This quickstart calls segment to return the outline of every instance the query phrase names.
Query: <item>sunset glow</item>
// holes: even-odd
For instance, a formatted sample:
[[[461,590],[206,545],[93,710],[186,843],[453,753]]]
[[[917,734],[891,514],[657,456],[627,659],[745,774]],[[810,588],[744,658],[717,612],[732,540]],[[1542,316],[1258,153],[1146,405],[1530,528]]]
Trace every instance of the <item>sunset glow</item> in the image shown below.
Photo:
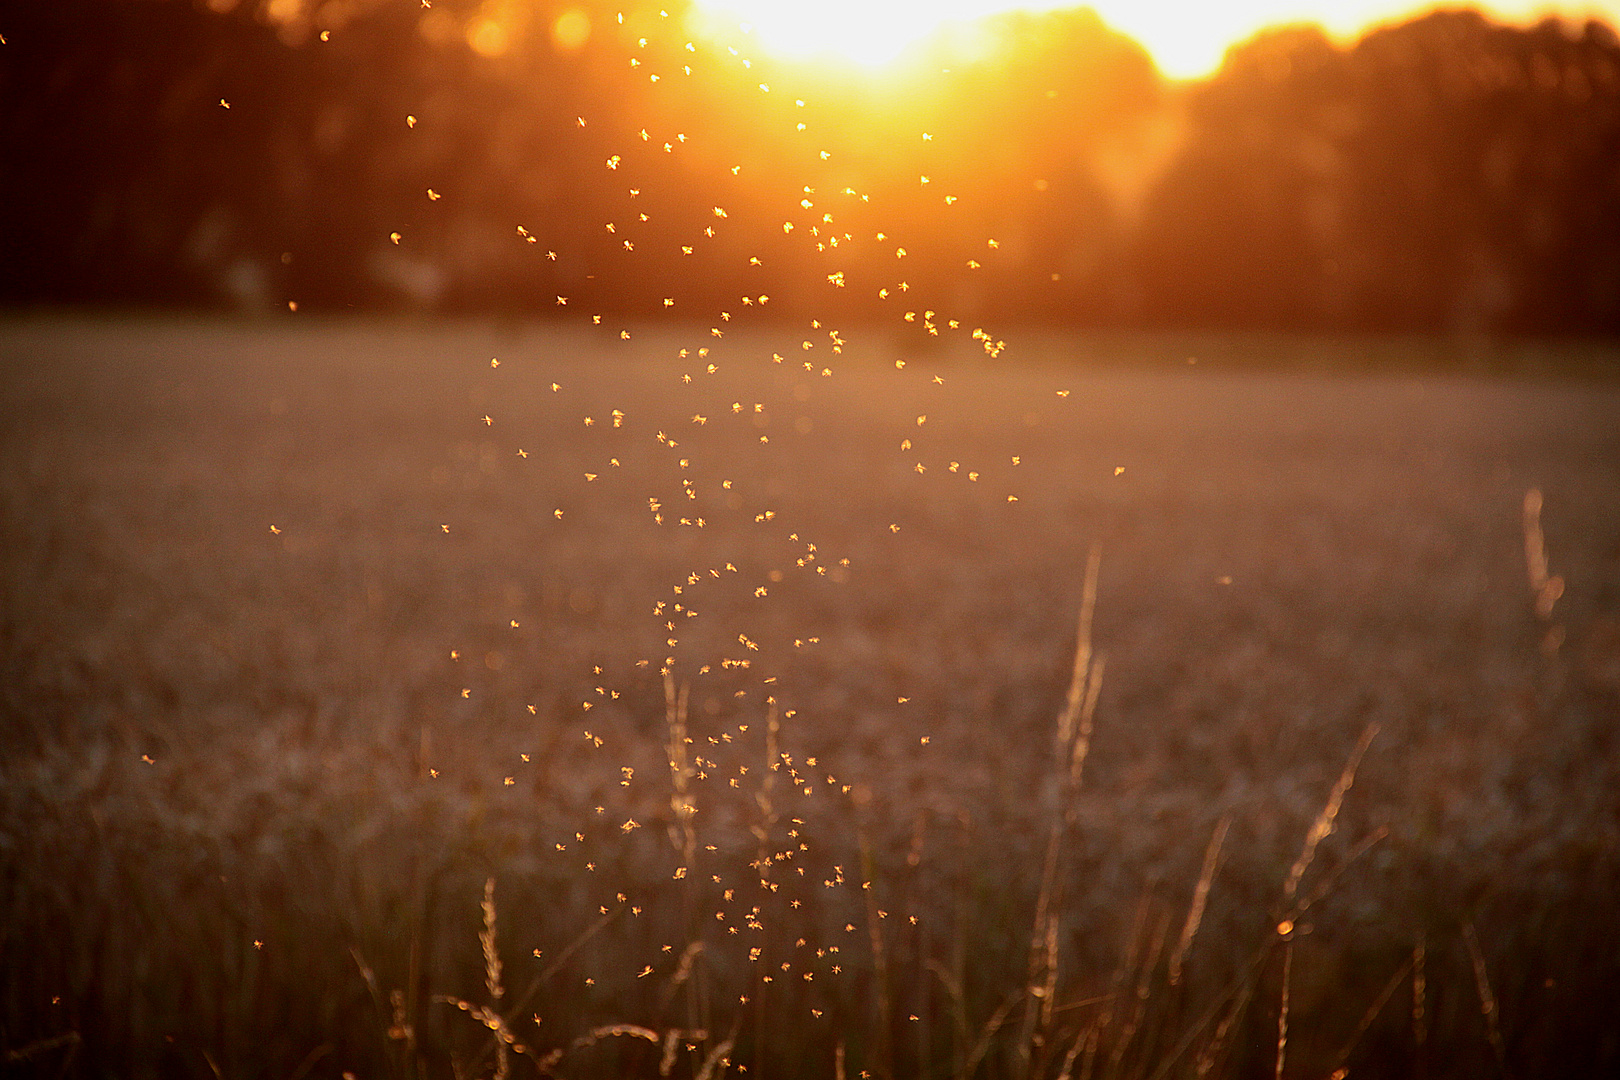
[[[1049,0],[825,0],[811,4],[790,0],[700,0],[701,17],[715,27],[742,28],[772,54],[797,59],[830,57],[872,67],[886,64],[940,29],[1009,10],[1042,10],[1081,6],[1093,7],[1106,23],[1143,43],[1163,73],[1176,78],[1197,78],[1216,70],[1227,48],[1272,25],[1315,22],[1337,37],[1350,37],[1377,23],[1403,18],[1437,6],[1402,0],[1232,0],[1217,4],[1184,0],[1096,0],[1088,5]],[[1482,7],[1500,20],[1523,23],[1552,13],[1575,19],[1593,16],[1620,23],[1620,1],[1551,4],[1508,0]]]

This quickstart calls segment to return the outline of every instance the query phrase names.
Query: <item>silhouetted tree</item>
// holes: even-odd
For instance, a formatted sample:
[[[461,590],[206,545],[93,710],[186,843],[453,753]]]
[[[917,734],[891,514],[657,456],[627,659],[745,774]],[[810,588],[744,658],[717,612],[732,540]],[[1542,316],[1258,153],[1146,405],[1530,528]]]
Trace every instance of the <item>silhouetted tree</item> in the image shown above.
[[[1444,12],[1373,32],[1346,52],[1312,28],[1273,30],[1233,50],[1217,76],[1189,93],[1189,142],[1154,194],[1136,249],[1151,319],[1204,325],[1609,332],[1616,330],[1620,236],[1620,51],[1610,30],[1594,22],[1575,35],[1550,20],[1526,31],[1495,26],[1472,12]]]

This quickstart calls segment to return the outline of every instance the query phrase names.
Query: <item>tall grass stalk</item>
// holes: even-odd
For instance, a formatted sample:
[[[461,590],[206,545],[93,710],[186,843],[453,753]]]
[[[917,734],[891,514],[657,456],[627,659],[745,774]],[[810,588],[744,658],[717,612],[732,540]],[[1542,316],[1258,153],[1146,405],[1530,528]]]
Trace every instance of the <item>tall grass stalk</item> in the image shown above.
[[[1284,1073],[1287,1049],[1291,983],[1294,943],[1291,936],[1284,941],[1284,950],[1281,992],[1277,1024],[1277,1033],[1274,1080],[1282,1080]]]
[[[497,911],[494,897],[495,879],[489,876],[485,882],[483,899],[481,904],[482,924],[479,937],[484,964],[485,987],[490,999],[487,1004],[478,1004],[451,996],[439,996],[435,1000],[452,1005],[487,1027],[493,1035],[471,1066],[473,1074],[481,1073],[484,1063],[492,1051],[495,1058],[494,1080],[507,1080],[511,1071],[511,1053],[530,1054],[529,1049],[517,1039],[499,1009],[500,1000],[506,995],[502,977],[503,967],[499,957],[497,937]]]
[[[1078,815],[1077,799],[1091,742],[1095,711],[1101,685],[1104,658],[1093,654],[1092,631],[1100,569],[1100,548],[1093,544],[1088,555],[1076,636],[1076,649],[1065,701],[1056,725],[1053,806],[1049,815],[1048,836],[1030,940],[1023,1020],[1017,1049],[1025,1077],[1038,1073],[1042,1061],[1036,1051],[1037,1032],[1043,1047],[1052,1022],[1058,984],[1058,909],[1062,902],[1062,857],[1067,836],[1074,826]]]
[[[1375,721],[1367,725],[1331,792],[1326,803],[1309,830],[1299,855],[1290,869],[1284,888],[1285,901],[1291,904],[1295,899],[1299,884],[1314,860],[1318,846],[1334,831],[1334,825],[1346,794],[1352,785],[1363,756],[1379,729],[1379,725]]]
[[[1221,850],[1233,817],[1229,811],[1219,819],[1207,846],[1200,874],[1180,937],[1169,961],[1168,978],[1171,986],[1179,985],[1182,977],[1182,965],[1189,951],[1203,916]]]
[[[1509,1076],[1505,1047],[1500,1030],[1498,1002],[1491,988],[1485,961],[1472,920],[1464,920],[1462,927],[1462,933],[1468,949],[1481,1009],[1486,1022],[1487,1036],[1498,1066],[1504,1079]]]

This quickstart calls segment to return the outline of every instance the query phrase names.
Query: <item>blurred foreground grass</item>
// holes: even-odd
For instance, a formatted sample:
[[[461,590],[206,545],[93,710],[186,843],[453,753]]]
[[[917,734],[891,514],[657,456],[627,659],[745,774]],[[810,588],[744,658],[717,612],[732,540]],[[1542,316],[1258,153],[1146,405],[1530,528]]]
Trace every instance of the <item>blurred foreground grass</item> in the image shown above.
[[[0,972],[0,1054],[39,1075],[450,1076],[499,1068],[489,1027],[439,997],[493,1005],[527,1056],[557,1075],[1181,1076],[1274,1074],[1286,999],[1286,1075],[1592,1075],[1620,1064],[1620,756],[1620,392],[1610,383],[1346,369],[1358,348],[1388,356],[1392,343],[1272,344],[1325,358],[1315,375],[1243,367],[1261,348],[1227,340],[1039,339],[995,362],[851,345],[805,370],[797,341],[732,335],[701,360],[670,332],[619,339],[525,327],[37,319],[0,324]],[[1068,824],[1056,732],[1069,684],[1089,551],[1101,562],[1093,635],[1102,668],[1089,756]],[[1342,771],[1370,724],[1378,733],[1292,898],[1285,884]],[[1527,582],[1525,494],[1535,488],[1557,595],[1537,611]],[[491,878],[496,930],[486,955],[480,901]],[[1189,938],[1196,887],[1207,870],[1208,900]]]

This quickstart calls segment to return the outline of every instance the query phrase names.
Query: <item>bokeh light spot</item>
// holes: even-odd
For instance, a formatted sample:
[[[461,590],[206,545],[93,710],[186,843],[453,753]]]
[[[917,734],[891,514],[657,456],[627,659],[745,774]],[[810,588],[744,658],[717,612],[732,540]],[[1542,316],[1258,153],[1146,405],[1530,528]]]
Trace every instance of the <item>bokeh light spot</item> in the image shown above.
[[[579,8],[571,8],[562,13],[554,22],[552,28],[552,41],[557,50],[564,52],[577,51],[587,43],[591,34],[591,25],[588,16]]]

